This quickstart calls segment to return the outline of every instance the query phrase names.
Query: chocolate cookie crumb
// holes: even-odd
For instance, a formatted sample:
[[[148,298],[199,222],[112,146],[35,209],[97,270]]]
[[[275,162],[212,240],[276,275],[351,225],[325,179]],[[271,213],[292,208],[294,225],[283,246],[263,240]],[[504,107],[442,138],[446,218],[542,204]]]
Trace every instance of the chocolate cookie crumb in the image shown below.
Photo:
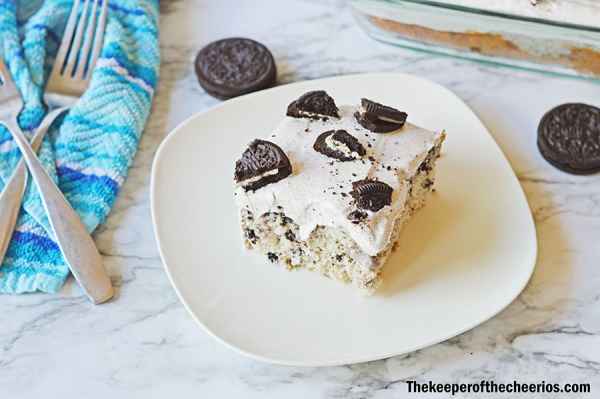
[[[363,220],[367,218],[367,213],[359,210],[356,210],[351,212],[348,216],[348,218],[352,223],[357,224],[361,222]]]

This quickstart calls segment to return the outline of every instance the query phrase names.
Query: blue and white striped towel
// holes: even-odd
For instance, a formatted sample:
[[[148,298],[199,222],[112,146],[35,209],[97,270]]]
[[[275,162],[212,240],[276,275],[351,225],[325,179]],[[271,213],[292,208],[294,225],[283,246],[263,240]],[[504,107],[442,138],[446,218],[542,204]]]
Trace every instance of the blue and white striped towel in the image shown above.
[[[89,231],[93,231],[107,217],[134,157],[142,131],[148,116],[158,77],[159,59],[158,24],[159,0],[110,0],[108,22],[103,49],[89,89],[61,123],[57,123],[45,140],[39,154],[41,160],[81,218]],[[21,126],[29,135],[44,117],[43,88],[48,77],[72,4],[72,0],[0,0],[0,56],[4,59],[23,95],[26,105],[20,119]],[[16,228],[4,262],[0,267],[0,293],[19,293],[35,291],[56,292],[61,288],[69,272],[49,227],[35,184],[29,184]],[[0,126],[0,190],[4,185],[21,155],[7,130]]]

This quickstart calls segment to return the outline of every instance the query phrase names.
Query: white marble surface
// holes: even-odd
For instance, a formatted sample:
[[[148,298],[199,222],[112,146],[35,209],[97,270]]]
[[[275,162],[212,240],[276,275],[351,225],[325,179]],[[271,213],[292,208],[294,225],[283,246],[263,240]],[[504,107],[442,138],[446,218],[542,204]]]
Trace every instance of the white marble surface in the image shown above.
[[[542,160],[535,146],[535,130],[542,112],[564,101],[585,101],[600,105],[600,84],[501,68],[404,50],[373,42],[357,28],[344,1],[162,0],[161,36],[163,61],[160,86],[151,118],[143,138],[137,158],[108,222],[96,233],[96,240],[119,291],[115,302],[93,308],[72,284],[60,295],[0,296],[0,398],[138,398],[186,397],[229,398],[392,398],[408,396],[406,380],[445,382],[476,382],[480,379],[563,382],[588,382],[600,393],[600,176],[576,177],[557,172]],[[400,71],[420,75],[445,85],[466,101],[484,121],[511,162],[525,190],[535,217],[539,241],[539,260],[534,277],[522,295],[500,315],[469,332],[444,343],[405,356],[364,364],[331,368],[288,368],[259,363],[234,353],[203,333],[186,313],[166,279],[153,238],[149,207],[149,172],[155,150],[168,131],[189,116],[218,103],[198,88],[192,68],[193,55],[201,46],[214,39],[236,35],[251,36],[271,47],[279,65],[279,83],[366,71]]]

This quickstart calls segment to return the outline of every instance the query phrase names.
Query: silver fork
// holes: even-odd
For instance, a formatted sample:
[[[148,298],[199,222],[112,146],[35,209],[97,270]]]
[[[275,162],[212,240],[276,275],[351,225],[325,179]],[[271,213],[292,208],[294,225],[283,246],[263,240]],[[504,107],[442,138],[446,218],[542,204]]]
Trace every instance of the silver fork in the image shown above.
[[[76,213],[43,168],[35,153],[52,122],[67,109],[82,95],[89,85],[92,73],[101,50],[108,12],[108,0],[84,0],[82,5],[80,0],[75,0],[49,80],[44,97],[46,103],[61,106],[48,114],[37,131],[30,146],[17,122],[17,117],[24,104],[6,66],[0,61],[0,73],[3,83],[0,87],[0,103],[12,103],[15,110],[5,124],[12,134],[23,156],[0,197],[0,232],[8,242],[15,224],[27,177],[24,161],[37,184],[45,209],[59,246],[70,269],[86,294],[95,303],[101,303],[111,298],[114,293],[110,280],[102,264],[102,259],[93,241]],[[0,242],[0,251],[4,246],[3,256],[8,244]]]

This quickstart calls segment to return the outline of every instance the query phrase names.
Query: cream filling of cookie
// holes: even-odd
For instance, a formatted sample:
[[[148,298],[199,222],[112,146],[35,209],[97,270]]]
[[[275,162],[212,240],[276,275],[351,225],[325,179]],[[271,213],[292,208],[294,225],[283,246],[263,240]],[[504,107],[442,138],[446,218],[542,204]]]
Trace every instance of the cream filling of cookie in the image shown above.
[[[261,215],[270,211],[283,212],[300,226],[300,239],[306,240],[317,226],[330,226],[344,230],[367,255],[375,256],[388,247],[396,219],[402,217],[411,184],[409,179],[416,174],[419,165],[426,158],[428,151],[443,139],[442,132],[432,132],[407,123],[401,129],[385,134],[372,133],[356,122],[354,114],[360,107],[343,105],[339,110],[340,118],[330,118],[326,121],[286,117],[275,130],[275,137],[269,139],[281,147],[290,159],[294,173],[284,179],[249,193],[238,187],[236,198],[239,207],[248,209],[255,215]],[[357,209],[356,203],[350,194],[353,182],[366,178],[375,179],[386,183],[393,188],[391,204],[375,212],[365,211],[368,217],[355,224],[348,218],[349,214]],[[324,156],[312,148],[319,134],[327,130],[345,130],[359,140],[368,153],[364,156],[352,161],[342,162]]]
[[[351,150],[346,144],[333,139],[333,133],[325,139],[325,144],[331,149],[343,153],[345,156],[350,157],[357,159],[361,156],[356,152]]]
[[[396,119],[396,120],[385,116],[377,115],[377,119],[383,121],[393,123],[402,123],[402,122]],[[361,118],[367,112],[363,109],[362,109],[359,111],[360,113]]]
[[[402,122],[396,119],[397,120],[388,117],[382,116],[378,116],[378,119],[382,121],[394,123],[402,123]]]
[[[256,176],[249,178],[238,183],[237,182],[237,186],[242,186],[242,187],[260,180],[265,177],[275,175],[279,173],[279,169],[273,169]]]
[[[303,111],[300,110],[299,112],[300,116],[305,117],[318,119],[321,118],[336,118],[333,116],[320,114],[311,112]]]

